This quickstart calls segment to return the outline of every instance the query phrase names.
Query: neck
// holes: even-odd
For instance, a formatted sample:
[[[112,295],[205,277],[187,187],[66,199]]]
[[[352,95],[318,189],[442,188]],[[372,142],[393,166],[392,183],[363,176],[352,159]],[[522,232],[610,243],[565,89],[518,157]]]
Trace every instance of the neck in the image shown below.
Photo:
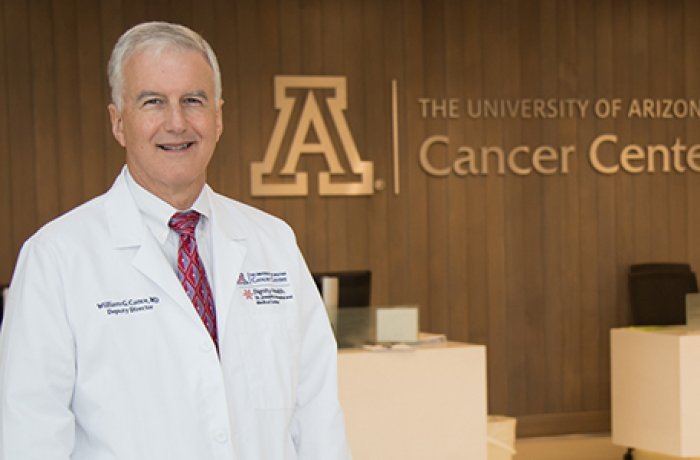
[[[201,187],[196,194],[172,194],[169,196],[156,195],[158,196],[179,211],[185,210],[191,208],[197,198],[201,192]]]
[[[192,207],[192,206],[201,193],[205,183],[205,177],[197,178],[195,181],[184,184],[169,184],[162,182],[158,182],[143,180],[140,176],[130,169],[128,169],[132,178],[136,183],[147,191],[169,204],[178,211],[186,210]]]

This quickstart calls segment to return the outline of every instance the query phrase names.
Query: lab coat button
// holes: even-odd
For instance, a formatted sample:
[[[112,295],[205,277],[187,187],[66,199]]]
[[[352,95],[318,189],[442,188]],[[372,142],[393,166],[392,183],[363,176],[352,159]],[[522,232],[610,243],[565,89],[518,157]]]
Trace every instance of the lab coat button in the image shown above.
[[[228,436],[226,432],[222,431],[218,432],[214,435],[215,440],[220,443],[226,443],[228,440]]]
[[[211,340],[205,340],[200,343],[200,348],[201,350],[206,352],[211,350],[213,346],[213,342],[212,344]]]

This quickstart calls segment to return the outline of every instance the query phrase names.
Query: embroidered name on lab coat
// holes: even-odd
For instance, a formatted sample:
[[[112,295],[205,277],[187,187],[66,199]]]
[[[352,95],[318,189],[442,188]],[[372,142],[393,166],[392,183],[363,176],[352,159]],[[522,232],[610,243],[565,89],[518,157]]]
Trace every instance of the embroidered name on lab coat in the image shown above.
[[[154,309],[155,305],[159,303],[159,298],[155,296],[150,296],[148,297],[123,299],[115,301],[108,300],[97,303],[96,306],[100,311],[104,311],[107,316],[114,316],[127,315],[149,311]]]
[[[294,296],[290,288],[289,276],[287,272],[263,271],[253,272],[240,273],[238,279],[237,283],[245,300],[252,302],[259,306],[272,305],[278,305],[282,303],[293,299]]]

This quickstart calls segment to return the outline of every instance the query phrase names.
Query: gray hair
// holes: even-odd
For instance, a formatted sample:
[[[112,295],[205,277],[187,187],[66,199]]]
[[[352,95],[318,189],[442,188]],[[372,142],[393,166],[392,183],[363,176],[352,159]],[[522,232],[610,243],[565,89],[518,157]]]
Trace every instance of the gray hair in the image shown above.
[[[123,103],[123,92],[124,80],[123,71],[125,62],[135,52],[145,48],[153,49],[157,53],[168,47],[172,47],[182,50],[192,50],[201,53],[212,69],[214,74],[215,98],[217,102],[221,99],[222,88],[220,70],[216,56],[210,45],[198,34],[185,26],[164,22],[147,22],[136,25],[125,32],[118,40],[113,49],[108,66],[108,78],[111,89],[112,102],[116,105],[117,109],[121,111]]]

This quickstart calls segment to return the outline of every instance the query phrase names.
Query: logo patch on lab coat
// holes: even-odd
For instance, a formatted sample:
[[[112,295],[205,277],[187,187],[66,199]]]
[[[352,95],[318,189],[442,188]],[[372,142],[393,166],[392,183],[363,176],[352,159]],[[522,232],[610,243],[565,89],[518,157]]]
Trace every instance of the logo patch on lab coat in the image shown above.
[[[294,298],[287,271],[257,271],[251,272],[240,273],[238,277],[237,284],[240,288],[241,294],[246,301],[253,302],[259,306],[278,305]]]

